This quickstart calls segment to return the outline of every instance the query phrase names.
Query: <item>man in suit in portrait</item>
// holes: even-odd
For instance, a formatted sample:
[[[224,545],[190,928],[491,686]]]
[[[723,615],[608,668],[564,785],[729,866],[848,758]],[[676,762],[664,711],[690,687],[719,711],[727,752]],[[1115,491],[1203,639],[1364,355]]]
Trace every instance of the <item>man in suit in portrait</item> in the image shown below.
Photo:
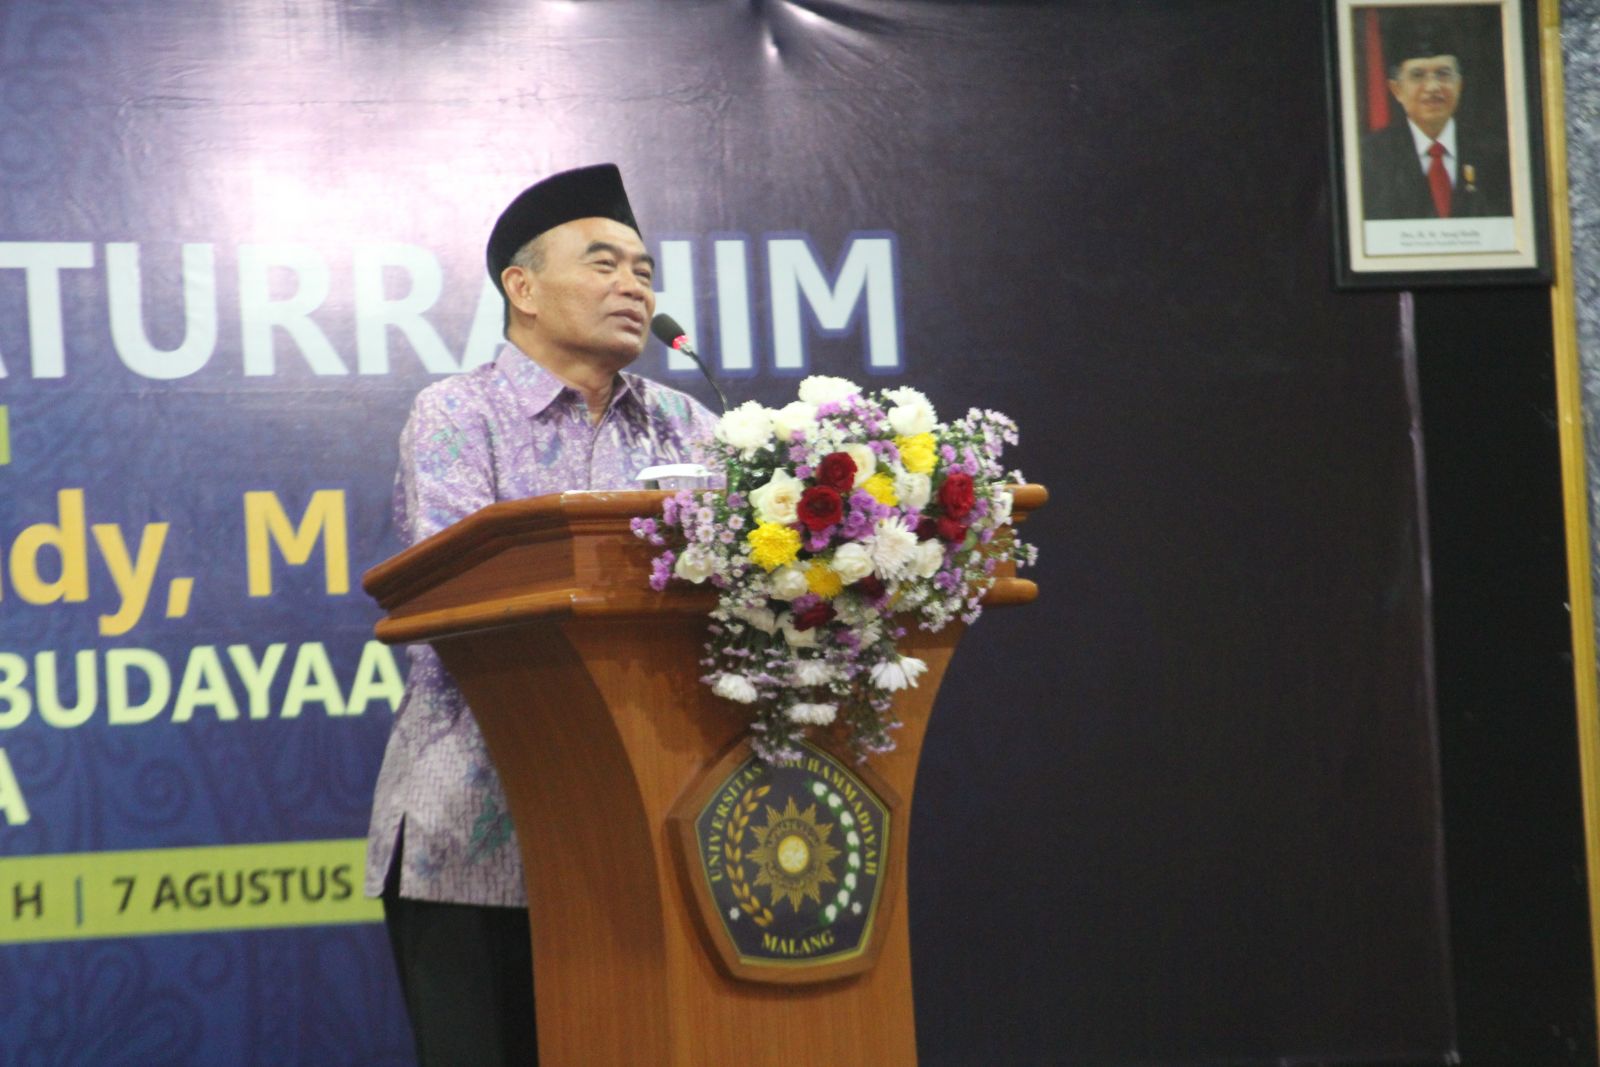
[[[1456,120],[1465,80],[1457,45],[1434,27],[1401,24],[1392,26],[1385,43],[1389,89],[1405,116],[1365,138],[1360,149],[1364,218],[1371,220],[1510,216],[1511,202],[1507,136],[1505,130],[1480,130]]]

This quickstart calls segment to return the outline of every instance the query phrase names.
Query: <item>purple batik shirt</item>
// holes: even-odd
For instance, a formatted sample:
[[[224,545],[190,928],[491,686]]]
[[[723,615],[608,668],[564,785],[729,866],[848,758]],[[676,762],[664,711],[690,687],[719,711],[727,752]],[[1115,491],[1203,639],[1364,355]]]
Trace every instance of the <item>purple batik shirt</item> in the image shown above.
[[[394,506],[397,527],[408,543],[416,543],[491,503],[570,490],[638,488],[634,476],[647,465],[694,460],[697,443],[709,439],[715,418],[691,397],[632,374],[620,374],[604,417],[593,426],[582,397],[509,343],[493,362],[431,385],[419,393],[401,437]],[[526,906],[519,850],[505,799],[476,724],[462,696],[431,646],[410,647],[410,673],[378,776],[370,827],[365,889],[369,896],[381,894],[403,822],[404,844],[398,891],[403,897],[481,905]]]

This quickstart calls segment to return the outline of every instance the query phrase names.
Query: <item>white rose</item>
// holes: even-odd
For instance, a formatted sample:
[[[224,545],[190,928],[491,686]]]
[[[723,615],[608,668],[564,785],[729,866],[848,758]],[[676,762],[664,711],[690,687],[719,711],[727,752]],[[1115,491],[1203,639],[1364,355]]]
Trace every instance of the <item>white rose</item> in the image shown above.
[[[775,633],[777,626],[776,616],[773,611],[764,606],[741,606],[733,609],[733,614],[740,619],[764,633],[769,634]]]
[[[860,580],[872,573],[873,564],[866,547],[859,542],[848,542],[835,549],[830,565],[844,584],[848,585]]]
[[[713,573],[715,561],[714,556],[701,545],[690,545],[679,555],[674,565],[674,573],[676,577],[698,584],[702,583]]]
[[[755,401],[749,401],[721,416],[713,432],[716,438],[732,447],[747,453],[752,452],[771,441],[773,426],[772,413]]]
[[[910,436],[933,431],[937,423],[937,417],[933,407],[924,394],[909,386],[886,391],[882,394],[896,405],[887,413],[890,423],[896,434],[902,436]]]
[[[1012,493],[1005,490],[999,490],[995,494],[991,510],[991,515],[996,526],[1005,525],[1011,521],[1014,502]]]
[[[842,444],[838,450],[851,457],[856,466],[857,470],[852,488],[860,485],[877,470],[877,456],[869,446],[859,443]]]
[[[943,544],[939,539],[931,539],[918,543],[911,566],[911,573],[918,578],[927,579],[936,574],[943,564],[945,555]]]
[[[895,482],[895,492],[901,507],[921,511],[929,502],[931,495],[931,478],[927,475],[901,471],[896,473]]]
[[[896,516],[878,520],[875,533],[867,545],[876,573],[885,580],[899,579],[906,574],[915,554],[918,543],[915,535],[900,517]]]
[[[805,489],[805,483],[782,470],[777,470],[768,482],[750,492],[749,499],[755,510],[758,521],[788,525],[797,521],[797,505]]]
[[[797,723],[815,725],[827,725],[833,722],[837,713],[837,706],[830,704],[798,703],[790,706],[786,713],[790,720]]]
[[[792,600],[808,592],[809,588],[804,571],[791,565],[785,565],[776,569],[769,577],[769,581],[773,597],[782,600]]]
[[[792,613],[786,612],[778,618],[778,623],[789,646],[793,648],[815,647],[817,643],[817,632],[815,628],[802,631],[795,629]]]
[[[851,395],[860,395],[860,389],[856,384],[845,379],[820,375],[808,377],[801,382],[798,391],[800,400],[815,405],[840,402]]]
[[[780,442],[788,443],[795,431],[800,431],[809,436],[816,424],[816,407],[812,404],[798,400],[773,413],[774,434]]]
[[[757,689],[746,677],[736,674],[724,673],[719,675],[712,689],[715,694],[724,698],[741,703],[753,703],[758,697]]]

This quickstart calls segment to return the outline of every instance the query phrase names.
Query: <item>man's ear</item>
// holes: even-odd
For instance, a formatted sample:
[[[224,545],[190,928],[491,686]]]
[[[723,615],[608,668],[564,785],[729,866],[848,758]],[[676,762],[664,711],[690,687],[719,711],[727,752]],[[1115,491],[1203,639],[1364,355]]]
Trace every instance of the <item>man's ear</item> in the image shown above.
[[[508,302],[519,311],[530,316],[537,315],[537,303],[538,287],[536,277],[532,271],[520,266],[513,265],[507,267],[502,271],[501,280]]]

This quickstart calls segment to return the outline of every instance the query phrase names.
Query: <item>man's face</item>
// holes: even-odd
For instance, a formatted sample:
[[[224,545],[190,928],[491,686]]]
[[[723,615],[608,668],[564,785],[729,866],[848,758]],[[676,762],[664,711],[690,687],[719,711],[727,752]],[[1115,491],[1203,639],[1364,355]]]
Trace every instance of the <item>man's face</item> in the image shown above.
[[[1437,135],[1453,115],[1459,101],[1462,83],[1459,65],[1453,54],[1406,59],[1401,65],[1397,77],[1389,80],[1389,87],[1412,122],[1431,135]]]
[[[628,226],[609,219],[594,217],[567,222],[546,232],[544,269],[531,274],[531,292],[535,312],[534,329],[539,339],[574,354],[624,366],[638,357],[647,341],[656,298],[652,287],[654,263],[636,232]]]

